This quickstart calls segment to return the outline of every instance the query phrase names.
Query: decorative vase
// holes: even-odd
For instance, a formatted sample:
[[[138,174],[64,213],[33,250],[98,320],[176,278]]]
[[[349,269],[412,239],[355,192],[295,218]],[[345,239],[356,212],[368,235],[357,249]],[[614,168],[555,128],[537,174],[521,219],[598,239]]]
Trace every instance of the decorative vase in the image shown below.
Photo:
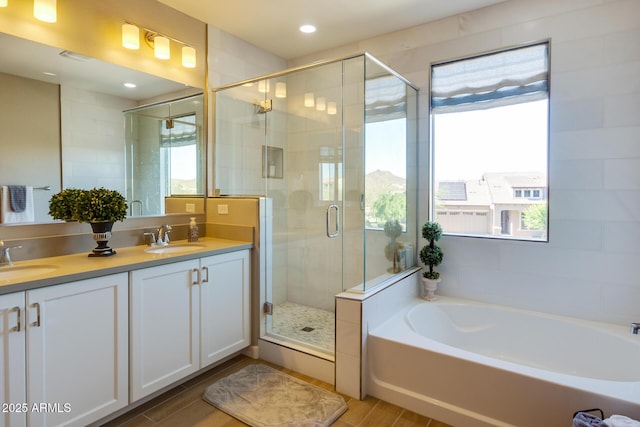
[[[111,221],[90,222],[93,233],[93,239],[97,242],[98,246],[87,256],[92,257],[102,257],[114,255],[117,252],[108,246],[108,241],[112,236],[111,232],[114,222]]]
[[[429,279],[421,276],[422,288],[422,294],[424,299],[428,301],[432,301],[438,298],[435,294],[435,292],[441,279]]]

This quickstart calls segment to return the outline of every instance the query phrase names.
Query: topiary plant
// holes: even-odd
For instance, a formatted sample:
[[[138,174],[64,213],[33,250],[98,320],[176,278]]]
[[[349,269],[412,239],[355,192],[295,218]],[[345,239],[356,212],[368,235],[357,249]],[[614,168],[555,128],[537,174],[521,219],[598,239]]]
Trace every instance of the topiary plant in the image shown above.
[[[440,273],[434,270],[434,267],[440,265],[443,259],[443,252],[441,248],[434,243],[442,237],[442,227],[436,222],[426,222],[422,228],[422,237],[428,241],[428,244],[422,248],[419,255],[421,260],[424,265],[429,267],[428,271],[423,272],[423,277],[429,279],[436,280],[440,277]]]
[[[385,235],[389,237],[390,241],[385,248],[385,255],[388,260],[393,262],[392,272],[399,272],[398,259],[398,244],[396,240],[402,233],[402,226],[398,220],[390,220],[385,222],[384,229]]]
[[[83,190],[72,188],[71,188],[60,191],[52,196],[49,202],[49,215],[56,219],[68,221],[77,220],[75,213],[79,197],[83,194]]]
[[[107,221],[111,222],[122,221],[126,218],[127,210],[126,198],[116,190],[109,190],[105,188],[94,188],[92,189],[83,191],[77,202],[76,209],[76,220],[87,223]]]

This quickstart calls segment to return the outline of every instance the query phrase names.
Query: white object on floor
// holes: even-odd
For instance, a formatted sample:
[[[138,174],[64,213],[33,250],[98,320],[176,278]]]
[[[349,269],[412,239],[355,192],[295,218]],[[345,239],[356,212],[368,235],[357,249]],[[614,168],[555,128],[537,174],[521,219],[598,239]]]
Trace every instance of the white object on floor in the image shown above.
[[[612,415],[612,416],[602,421],[608,426],[611,427],[640,427],[640,422],[632,419],[628,417],[621,415]]]

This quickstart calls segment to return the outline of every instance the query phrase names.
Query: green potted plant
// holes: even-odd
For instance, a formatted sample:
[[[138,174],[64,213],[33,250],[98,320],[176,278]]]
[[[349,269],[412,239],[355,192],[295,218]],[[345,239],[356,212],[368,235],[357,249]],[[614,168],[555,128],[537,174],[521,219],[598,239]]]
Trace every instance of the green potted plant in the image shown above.
[[[402,234],[402,226],[398,220],[390,220],[385,222],[384,227],[385,236],[389,237],[390,241],[385,248],[385,255],[387,259],[393,263],[390,273],[396,273],[402,270],[401,263],[400,263],[397,238]]]
[[[125,197],[117,191],[104,188],[94,188],[90,190],[84,190],[77,200],[76,209],[76,219],[81,222],[91,223],[102,222],[111,222],[122,221],[126,218],[127,210],[127,205]]]
[[[71,221],[77,220],[75,213],[77,203],[80,196],[83,192],[83,190],[73,188],[69,188],[57,193],[52,196],[49,202],[49,215],[56,219]]]
[[[78,199],[76,207],[76,218],[81,222],[86,222],[91,225],[93,232],[93,237],[99,245],[88,255],[91,257],[101,257],[115,255],[116,253],[113,249],[108,246],[108,241],[112,235],[111,231],[115,221],[122,221],[126,218],[127,210],[127,205],[125,197],[117,191],[104,188],[92,188],[94,189],[84,191]]]
[[[428,300],[436,299],[434,294],[440,280],[440,273],[436,271],[434,267],[440,265],[443,259],[444,254],[441,248],[435,244],[442,236],[442,228],[438,223],[429,221],[424,224],[422,228],[422,237],[429,243],[420,250],[419,257],[426,268],[428,265],[428,270],[425,270],[422,275],[423,291],[424,298]]]

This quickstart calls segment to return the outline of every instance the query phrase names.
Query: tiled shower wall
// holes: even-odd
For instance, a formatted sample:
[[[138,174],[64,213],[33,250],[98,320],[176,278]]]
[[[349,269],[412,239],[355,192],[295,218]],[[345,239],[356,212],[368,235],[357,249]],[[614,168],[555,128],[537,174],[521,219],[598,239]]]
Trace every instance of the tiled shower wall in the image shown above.
[[[550,239],[549,244],[455,237],[445,237],[441,242],[446,256],[440,269],[443,275],[440,292],[444,294],[609,322],[626,323],[640,319],[640,282],[637,265],[640,254],[640,18],[640,2],[636,0],[514,0],[291,61],[289,67],[324,58],[367,49],[422,89],[419,95],[420,113],[420,223],[428,219],[427,158],[429,67],[431,63],[544,39],[551,39],[550,166]]]

